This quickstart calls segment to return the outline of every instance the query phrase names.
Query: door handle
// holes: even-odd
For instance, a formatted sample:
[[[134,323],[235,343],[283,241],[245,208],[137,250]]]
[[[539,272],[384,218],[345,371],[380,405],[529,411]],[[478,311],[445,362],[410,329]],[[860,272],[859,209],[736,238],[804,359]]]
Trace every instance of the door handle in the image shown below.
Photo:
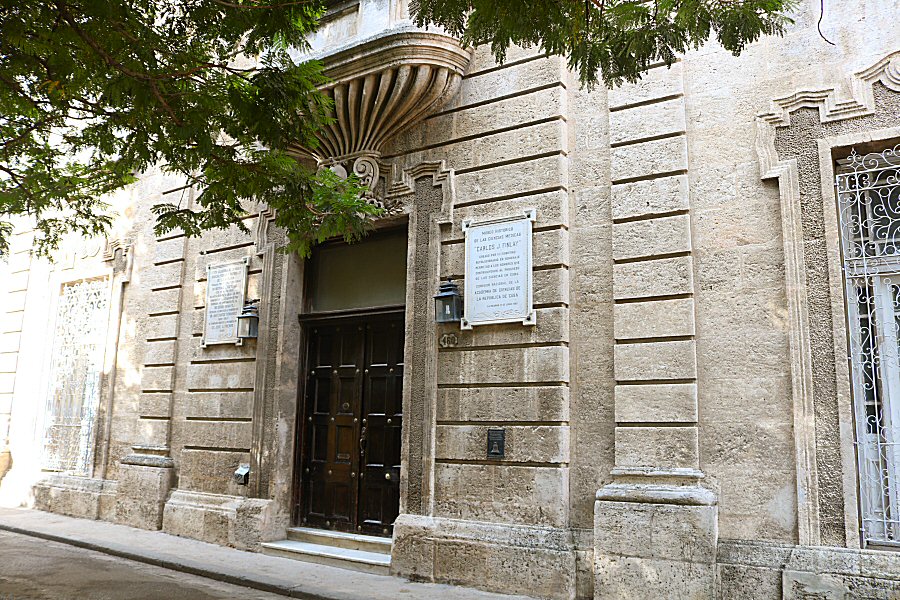
[[[359,442],[359,448],[361,454],[365,452],[367,440],[367,430],[366,426],[362,426]]]

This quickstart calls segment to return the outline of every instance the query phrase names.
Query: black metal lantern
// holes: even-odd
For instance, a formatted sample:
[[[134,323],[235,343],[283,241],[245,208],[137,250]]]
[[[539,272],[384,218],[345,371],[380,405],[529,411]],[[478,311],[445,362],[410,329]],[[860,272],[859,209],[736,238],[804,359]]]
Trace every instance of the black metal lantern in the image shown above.
[[[460,322],[462,317],[462,299],[457,285],[451,280],[440,283],[439,292],[434,296],[435,304],[435,321],[438,323],[447,323]]]
[[[237,337],[242,340],[249,339],[254,339],[258,337],[259,309],[259,299],[245,301],[241,314],[237,318]]]

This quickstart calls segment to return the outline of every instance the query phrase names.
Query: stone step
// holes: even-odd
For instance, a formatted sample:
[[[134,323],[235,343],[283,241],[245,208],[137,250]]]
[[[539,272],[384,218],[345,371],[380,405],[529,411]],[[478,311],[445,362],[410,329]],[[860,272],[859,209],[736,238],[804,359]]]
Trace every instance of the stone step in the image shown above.
[[[302,527],[288,528],[287,539],[295,541],[356,550],[386,554],[391,555],[392,538],[372,536]]]
[[[261,543],[262,553],[273,556],[277,556],[330,566],[354,570],[373,574],[390,575],[391,555],[380,552],[372,552],[298,541],[288,539],[275,542]]]

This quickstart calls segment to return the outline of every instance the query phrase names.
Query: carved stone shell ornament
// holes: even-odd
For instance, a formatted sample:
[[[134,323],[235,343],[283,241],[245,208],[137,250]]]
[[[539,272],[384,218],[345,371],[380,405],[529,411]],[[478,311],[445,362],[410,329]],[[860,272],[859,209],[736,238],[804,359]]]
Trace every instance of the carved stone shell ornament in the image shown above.
[[[382,148],[388,140],[442,108],[458,91],[462,76],[471,59],[471,50],[462,48],[456,39],[443,34],[403,27],[389,30],[354,45],[314,57],[323,61],[326,73],[333,81],[322,89],[334,100],[334,122],[320,130],[317,136],[320,145],[315,149],[298,148],[302,153],[315,158],[322,168],[330,168],[342,177],[351,172],[356,174],[370,190],[370,200],[375,202],[374,193],[381,174],[380,157]]]

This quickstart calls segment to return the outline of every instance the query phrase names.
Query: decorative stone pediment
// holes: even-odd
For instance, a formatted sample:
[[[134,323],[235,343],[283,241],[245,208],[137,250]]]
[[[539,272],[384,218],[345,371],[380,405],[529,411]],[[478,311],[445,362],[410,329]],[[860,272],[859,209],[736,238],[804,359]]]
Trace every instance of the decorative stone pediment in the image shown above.
[[[333,81],[322,89],[334,100],[334,123],[319,130],[319,147],[301,150],[316,159],[321,166],[332,168],[341,176],[354,172],[374,191],[380,176],[379,158],[384,144],[399,133],[439,110],[456,94],[464,72],[471,58],[471,50],[462,48],[457,40],[444,34],[402,28],[391,30],[373,38],[317,58],[324,62],[325,72]]]

